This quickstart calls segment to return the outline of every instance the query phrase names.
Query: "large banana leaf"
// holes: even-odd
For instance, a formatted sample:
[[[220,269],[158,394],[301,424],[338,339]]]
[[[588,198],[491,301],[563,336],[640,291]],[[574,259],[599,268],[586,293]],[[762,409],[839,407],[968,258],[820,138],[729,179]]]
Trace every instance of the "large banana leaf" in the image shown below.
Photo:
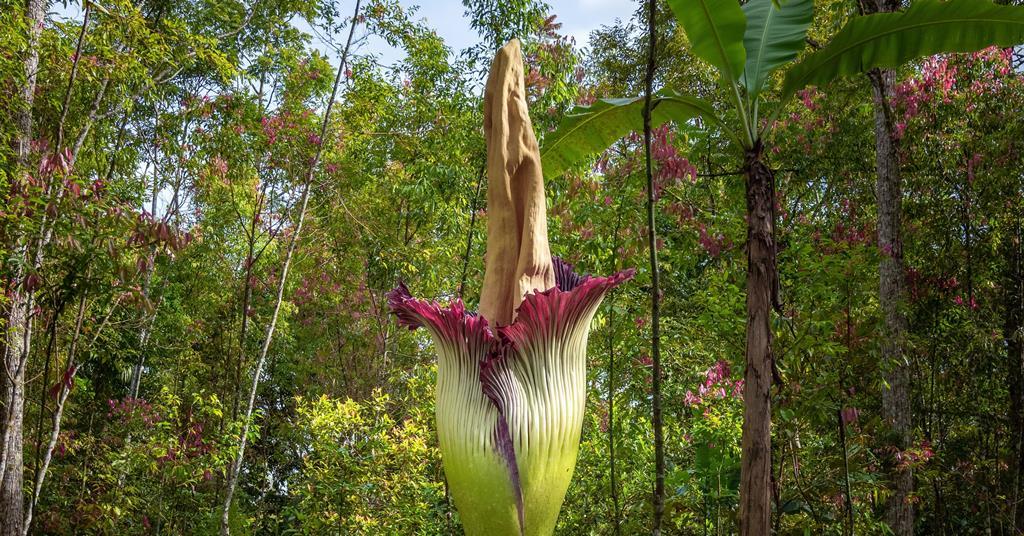
[[[668,0],[669,5],[686,34],[694,54],[715,66],[729,82],[735,82],[742,72],[746,54],[743,43],[746,21],[743,11],[736,0]]]
[[[744,37],[744,44],[746,52],[746,64],[742,80],[748,94],[753,98],[759,93],[770,73],[779,66],[796,58],[805,45],[806,31],[813,18],[814,5],[812,0],[789,0],[779,5],[773,0],[752,0],[742,7],[747,19],[747,25]]]
[[[874,14],[855,18],[842,28],[828,45],[806,57],[786,74],[783,90],[783,99],[790,97],[797,91],[809,85],[823,85],[837,78],[860,73],[875,67],[894,68],[911,59],[941,53],[976,51],[993,45],[1010,46],[1024,42],[1024,7],[1000,6],[984,0],[952,0],[945,2],[934,0],[915,0],[906,12]]]
[[[573,166],[594,154],[604,150],[629,133],[643,129],[643,116],[644,98],[630,98],[602,99],[589,106],[577,106],[562,121],[555,131],[546,135],[541,149],[542,167],[545,178],[557,177]],[[682,125],[699,116],[706,122],[717,123],[726,133],[732,133],[722,122],[710,103],[701,99],[662,90],[652,100],[652,128],[672,120]]]

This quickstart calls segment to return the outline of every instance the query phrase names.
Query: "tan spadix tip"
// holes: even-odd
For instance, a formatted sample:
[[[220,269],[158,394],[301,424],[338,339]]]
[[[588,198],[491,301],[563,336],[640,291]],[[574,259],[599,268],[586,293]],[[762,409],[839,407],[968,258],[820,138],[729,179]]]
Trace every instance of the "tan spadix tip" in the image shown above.
[[[488,228],[485,263],[485,274],[479,308],[480,313],[492,325],[501,326],[511,324],[515,318],[515,312],[526,294],[535,290],[544,291],[556,285],[547,235],[546,203],[539,148],[528,112],[525,92],[523,64],[519,40],[512,40],[499,50],[491,65],[484,96],[484,130],[487,149],[488,194],[487,199]]]

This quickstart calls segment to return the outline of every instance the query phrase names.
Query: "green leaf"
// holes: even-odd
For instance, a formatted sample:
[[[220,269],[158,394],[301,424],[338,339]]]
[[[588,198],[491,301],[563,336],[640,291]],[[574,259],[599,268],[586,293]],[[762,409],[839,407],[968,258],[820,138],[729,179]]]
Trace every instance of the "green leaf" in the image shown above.
[[[693,53],[716,67],[728,81],[735,82],[742,71],[746,55],[744,44],[744,34],[747,23],[745,16],[737,0],[669,0],[669,4],[690,42]]]
[[[860,73],[876,67],[893,68],[915,58],[941,53],[976,51],[994,45],[1006,47],[1024,42],[1024,7],[998,6],[987,1],[971,0],[953,0],[946,2],[934,0],[917,0],[905,12],[872,14],[855,18],[842,28],[828,45],[806,57],[786,74],[782,97],[787,98],[808,85],[823,85],[839,77]]]
[[[774,0],[752,0],[742,7],[747,19],[747,25],[744,37],[744,44],[746,52],[746,64],[741,81],[749,95],[753,98],[759,93],[770,73],[779,66],[795,59],[804,46],[807,27],[812,23],[814,7],[813,0],[792,0],[777,6]]]
[[[565,117],[555,131],[545,136],[541,153],[544,178],[555,178],[593,154],[604,150],[629,133],[643,129],[642,114],[645,100],[641,97],[631,98],[602,99],[589,106],[577,106]],[[652,102],[652,128],[668,121],[683,123],[697,117],[724,126],[709,102],[698,98],[662,91],[655,96]]]

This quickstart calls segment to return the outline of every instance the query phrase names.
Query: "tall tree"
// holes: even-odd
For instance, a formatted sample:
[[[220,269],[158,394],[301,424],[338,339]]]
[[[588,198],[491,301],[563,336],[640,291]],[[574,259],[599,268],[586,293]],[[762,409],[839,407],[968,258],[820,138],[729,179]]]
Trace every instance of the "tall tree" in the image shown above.
[[[28,284],[30,274],[25,268],[29,263],[30,246],[24,232],[14,232],[15,254],[20,261],[12,277],[14,286],[7,312],[7,333],[3,350],[4,373],[0,382],[3,386],[3,402],[2,443],[0,447],[0,536],[21,536],[24,516],[23,483],[23,428],[26,368],[31,345],[32,285]],[[47,4],[46,0],[30,0],[26,3],[25,27],[29,30],[24,61],[24,78],[16,120],[17,128],[15,147],[18,181],[27,185],[33,136],[33,109],[38,71],[40,41]]]
[[[883,314],[884,332],[881,341],[880,367],[886,381],[882,389],[882,404],[883,418],[891,430],[890,445],[901,451],[906,450],[911,442],[912,430],[909,388],[911,369],[905,350],[907,334],[905,272],[901,226],[903,189],[899,165],[898,141],[891,101],[894,94],[895,73],[892,69],[876,68],[869,72],[873,92],[874,128],[876,155],[876,191],[878,218],[878,246],[882,252],[879,268],[879,301]],[[888,523],[897,536],[913,535],[914,517],[910,496],[913,490],[913,471],[907,464],[894,464],[890,474],[894,493],[888,498],[887,513]],[[870,0],[864,10],[869,13],[886,13],[896,11],[901,3],[897,0]]]
[[[653,175],[651,149],[653,99],[653,82],[657,71],[656,55],[657,35],[656,30],[657,0],[648,0],[647,22],[648,28],[648,55],[646,72],[644,80],[644,97],[643,120],[645,170],[647,197],[647,227],[649,258],[651,274],[651,312],[652,400],[652,422],[655,446],[655,483],[653,501],[654,512],[652,530],[654,536],[661,535],[662,519],[664,514],[665,486],[664,432],[663,426],[661,384],[662,379],[660,333],[660,310],[661,292],[657,248],[656,207],[656,195]]]
[[[1024,255],[1022,255],[1022,240],[1024,240],[1019,214],[1013,221],[1009,222],[1009,231],[1004,241],[1004,328],[1003,335],[1006,342],[1008,375],[1007,384],[1009,397],[1010,439],[1013,456],[1011,467],[1011,488],[1009,493],[1012,527],[1019,533],[1024,533],[1024,510],[1021,506],[1021,487],[1024,483]],[[1022,193],[1018,187],[1017,194]]]

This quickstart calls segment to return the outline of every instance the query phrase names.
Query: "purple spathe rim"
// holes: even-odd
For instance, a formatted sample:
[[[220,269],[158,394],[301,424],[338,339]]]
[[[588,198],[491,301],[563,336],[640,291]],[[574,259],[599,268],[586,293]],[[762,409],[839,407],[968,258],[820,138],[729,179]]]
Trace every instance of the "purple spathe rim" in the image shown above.
[[[496,342],[505,335],[515,334],[524,330],[524,325],[549,320],[541,315],[571,313],[573,308],[584,308],[600,298],[610,289],[632,278],[635,274],[635,269],[628,269],[606,277],[575,274],[573,266],[557,257],[552,257],[556,280],[556,286],[543,291],[534,291],[527,294],[517,310],[516,320],[510,325],[497,327],[497,337],[494,330],[481,315],[467,310],[462,300],[456,297],[444,308],[438,302],[414,298],[403,281],[386,294],[390,311],[396,316],[399,324],[411,330],[424,326],[447,340],[458,337],[460,333],[479,331],[485,332],[488,340]]]

